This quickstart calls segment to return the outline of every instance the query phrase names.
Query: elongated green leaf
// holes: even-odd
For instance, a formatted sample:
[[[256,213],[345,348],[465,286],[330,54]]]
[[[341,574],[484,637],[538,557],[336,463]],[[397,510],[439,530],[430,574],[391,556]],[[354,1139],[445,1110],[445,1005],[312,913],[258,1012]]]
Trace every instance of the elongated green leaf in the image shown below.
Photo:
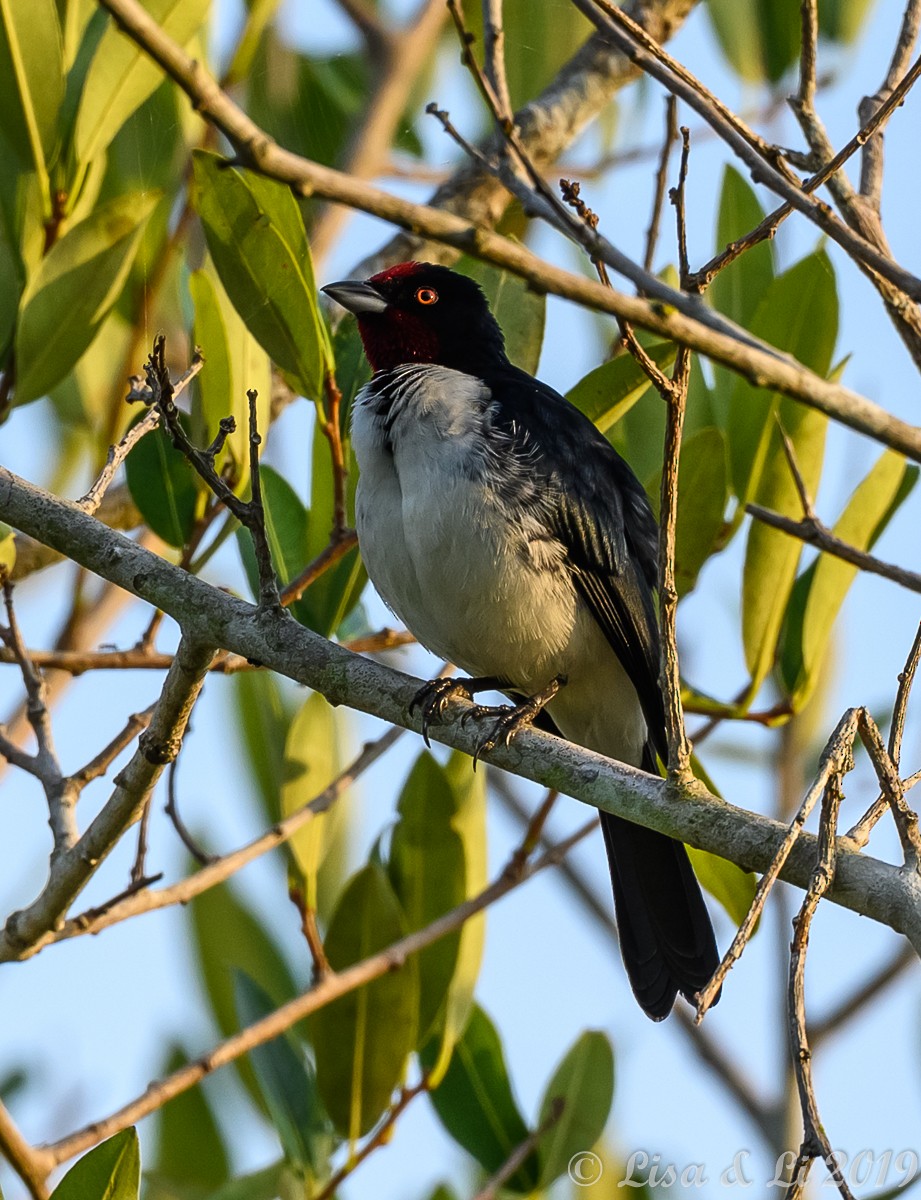
[[[744,327],[750,321],[761,299],[774,277],[773,242],[765,241],[743,253],[716,276],[710,290],[710,298],[716,309]],[[765,214],[753,189],[734,167],[727,165],[724,171],[716,231],[716,249],[720,251],[758,226]]]
[[[121,290],[146,223],[160,197],[157,193],[126,195],[99,208],[89,217],[72,228],[50,251],[28,283],[23,297],[16,343],[17,372],[15,403],[24,404],[45,394],[70,372],[90,343]]]
[[[799,493],[784,451],[779,423],[791,441],[806,488],[814,496],[821,476],[827,417],[776,394],[760,394],[745,383],[737,387],[730,416],[730,452],[739,500],[751,500],[792,517],[800,514]],[[816,252],[773,281],[755,315],[752,330],[780,348],[789,350],[822,376],[829,370],[837,332],[837,296],[833,271],[824,252]],[[801,552],[801,543],[756,521],[749,530],[743,574],[742,625],[746,663],[751,676],[751,695],[755,692],[774,662],[778,639]]]
[[[298,1196],[297,1187],[303,1192],[303,1180],[291,1181],[292,1173],[283,1159],[261,1170],[230,1181],[208,1196],[208,1200],[279,1200],[279,1197]],[[295,1186],[289,1190],[293,1181]]]
[[[324,374],[333,361],[328,336],[317,306],[317,293],[305,229],[296,201],[287,186],[229,165],[217,155],[197,151],[194,157],[194,200],[206,232],[209,249],[224,287],[246,326],[303,395],[318,401],[322,397]]]
[[[546,296],[533,290],[519,277],[503,269],[469,257],[463,257],[454,268],[478,281],[487,297],[491,309],[504,333],[506,353],[511,361],[532,375],[537,373],[544,333]]]
[[[52,1193],[52,1200],[138,1200],[140,1179],[140,1157],[136,1130],[132,1127],[108,1139],[83,1156],[67,1173]]]
[[[280,815],[284,817],[301,808],[330,784],[338,774],[341,767],[335,711],[322,694],[314,693],[302,705],[291,724],[285,744],[283,768],[283,782],[280,793]],[[291,877],[302,892],[307,907],[315,912],[318,907],[317,882],[325,848],[334,832],[337,815],[343,811],[341,797],[331,811],[316,815],[287,842],[291,858]]]
[[[19,157],[22,166],[37,171],[47,197],[47,169],[53,158],[58,140],[58,117],[64,92],[63,44],[55,0],[0,0],[0,128]]]
[[[451,797],[454,807],[451,823],[463,843],[466,879],[465,896],[470,897],[482,891],[488,883],[486,811],[486,786],[483,774],[474,772],[470,758],[454,750],[445,765],[444,771],[451,788]],[[430,1066],[430,1081],[436,1085],[447,1068],[454,1045],[467,1025],[473,1006],[474,992],[482,960],[485,932],[485,912],[464,923],[454,970],[443,1013],[436,1027],[440,1045],[438,1057]]]
[[[105,150],[123,124],[157,88],[162,78],[161,70],[143,51],[111,22],[101,39],[87,74],[76,119],[75,147],[77,159],[86,164]],[[208,0],[144,0],[144,7],[162,30],[183,46],[190,40],[203,23],[208,10]]]
[[[559,1065],[546,1089],[541,1103],[539,1120],[541,1124],[549,1120],[559,1104],[563,1109],[539,1142],[540,1184],[545,1188],[565,1172],[573,1156],[581,1151],[591,1150],[601,1136],[612,1104],[614,1087],[614,1061],[613,1050],[607,1036],[599,1031],[585,1031],[569,1050]]]
[[[606,434],[651,387],[650,380],[631,354],[622,353],[589,372],[584,378],[566,393],[567,398],[588,417]],[[647,348],[647,352],[660,368],[667,370],[675,360],[676,350],[673,342],[659,342]]]
[[[780,657],[781,676],[795,711],[802,709],[812,695],[819,678],[832,629],[846,595],[859,569],[829,554],[821,554],[796,582],[790,604]],[[887,449],[854,492],[833,529],[835,536],[858,549],[867,550],[872,547],[917,479],[917,469],[907,467],[904,457]]]
[[[278,676],[270,672],[240,672],[233,675],[233,700],[245,744],[247,764],[257,788],[264,815],[269,822],[275,822],[280,815],[279,797],[282,784],[285,742],[293,715],[279,685]]]
[[[207,367],[198,378],[193,407],[193,435],[199,444],[208,444],[217,432],[221,419],[232,415],[237,430],[228,440],[215,465],[219,472],[229,459],[233,465],[233,486],[241,494],[249,483],[250,466],[248,390],[254,389],[258,392],[257,425],[263,440],[268,431],[271,394],[271,371],[268,357],[250,333],[232,306],[212,264],[208,264],[190,277],[189,286],[195,311],[194,336],[206,359]]]
[[[197,1186],[209,1191],[222,1185],[230,1177],[227,1150],[210,1104],[202,1087],[199,1085],[171,1099],[158,1113],[152,1170],[159,1179],[176,1184]],[[188,1063],[191,1057],[180,1047],[174,1046],[166,1056],[162,1074],[169,1074]]]
[[[798,0],[746,0],[745,4],[734,0],[708,0],[708,11],[719,42],[731,65],[742,78],[750,82],[778,81],[798,58],[800,43],[800,20]]]
[[[335,632],[357,604],[367,582],[367,575],[356,546],[336,564],[316,580],[292,609],[297,620],[328,638]],[[311,499],[304,564],[316,558],[328,544],[334,521],[335,494],[330,447],[318,421],[314,429],[311,470]],[[358,473],[353,465],[348,500],[347,521],[354,521],[354,486]],[[348,441],[342,447],[349,458]]]
[[[237,968],[258,979],[276,1006],[292,999],[299,990],[284,956],[266,927],[251,911],[227,883],[200,894],[189,906],[196,951],[196,961],[203,988],[219,1031],[225,1037],[238,1030],[233,989],[233,969]],[[249,1063],[244,1060],[237,1060],[241,1078],[258,1104],[263,1103]]]
[[[868,13],[871,9],[873,0],[818,0],[818,16],[820,33],[834,41],[849,43],[855,40]]]
[[[311,1020],[319,1093],[336,1129],[351,1140],[368,1131],[387,1108],[416,1040],[418,1005],[418,965],[412,957],[404,965],[319,1010]],[[385,948],[404,934],[405,926],[396,897],[381,866],[371,863],[356,874],[348,884],[332,918],[324,945],[332,968],[338,971]]]
[[[127,482],[133,499],[150,529],[171,546],[182,547],[188,541],[195,523],[200,494],[196,475],[181,451],[174,447],[165,429],[157,428],[140,440],[129,454],[125,464]]]
[[[725,440],[721,432],[714,426],[700,430],[684,441],[680,449],[675,561],[675,581],[679,598],[693,589],[701,569],[716,547],[723,529],[728,493]],[[659,471],[647,488],[652,498],[653,509],[658,518],[661,478]]]
[[[308,516],[307,511],[292,487],[278,472],[269,467],[263,467],[260,472],[267,535],[275,569],[282,585],[288,583],[301,571],[308,561]],[[241,529],[238,533],[238,544],[247,578],[254,595],[258,595],[258,572],[249,532]]]
[[[754,873],[743,870],[735,864],[710,853],[693,847],[686,847],[696,875],[701,884],[724,908],[735,926],[740,925],[748,912],[754,897],[757,881]],[[721,793],[698,756],[693,753],[691,766],[695,777],[705,785],[712,795],[720,797]]]
[[[314,1077],[300,1048],[296,1048],[287,1035],[283,1035],[250,1051],[249,1056],[272,1121],[289,1163],[315,1175],[323,1168],[332,1148],[331,1127],[319,1101]],[[249,1025],[274,1011],[275,1006],[265,991],[243,971],[235,971],[234,980],[237,1009],[241,1025]]]
[[[388,868],[391,881],[404,913],[410,932],[420,929],[466,899],[466,867],[464,842],[452,823],[457,808],[453,791],[445,771],[428,752],[423,752],[416,761],[401,793],[398,805],[399,819],[392,832]],[[419,1043],[425,1042],[445,1002],[457,964],[461,933],[460,929],[423,950],[418,957],[420,982]]]
[[[456,1045],[448,1068],[440,1084],[429,1094],[433,1105],[446,1131],[491,1174],[502,1166],[517,1147],[529,1137],[529,1131],[514,1099],[499,1035],[490,1019],[480,1007],[475,1005],[464,1033]],[[537,1187],[539,1168],[537,1154],[532,1152],[505,1185],[512,1191],[527,1193]],[[423,1052],[423,1062],[430,1066],[428,1056]]]

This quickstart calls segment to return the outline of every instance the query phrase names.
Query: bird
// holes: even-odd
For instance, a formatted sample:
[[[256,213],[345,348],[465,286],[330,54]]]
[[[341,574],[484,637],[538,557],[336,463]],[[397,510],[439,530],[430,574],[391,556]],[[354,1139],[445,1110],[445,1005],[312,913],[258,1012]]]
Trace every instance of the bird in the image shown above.
[[[503,708],[479,752],[511,739],[529,721],[625,764],[658,773],[656,757],[667,760],[665,715],[659,683],[659,635],[655,606],[658,530],[645,490],[627,463],[587,417],[555,390],[513,364],[506,355],[503,333],[476,281],[440,264],[405,261],[364,279],[328,284],[320,290],[354,315],[373,377],[356,396],[351,415],[352,445],[359,471],[355,504],[356,526],[362,559],[378,594],[425,648],[468,673],[469,678],[434,679],[417,694],[425,734],[454,697],[499,690],[516,702]],[[719,959],[712,923],[683,843],[621,817],[599,813],[611,876],[620,947],[630,985],[642,1010],[655,1021],[668,1016],[679,993],[691,1002],[713,975]]]

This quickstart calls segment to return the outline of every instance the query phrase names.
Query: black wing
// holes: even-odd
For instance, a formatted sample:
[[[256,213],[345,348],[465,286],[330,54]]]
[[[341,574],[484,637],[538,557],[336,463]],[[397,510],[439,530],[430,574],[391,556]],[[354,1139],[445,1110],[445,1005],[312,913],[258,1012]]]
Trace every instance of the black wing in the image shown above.
[[[512,444],[513,456],[524,461],[540,493],[540,502],[552,533],[566,546],[575,583],[637,691],[653,745],[663,759],[667,758],[664,715],[659,682],[659,638],[653,595],[657,572],[658,531],[645,491],[631,469],[586,416],[553,389],[510,365],[488,380],[494,403],[492,423]]]

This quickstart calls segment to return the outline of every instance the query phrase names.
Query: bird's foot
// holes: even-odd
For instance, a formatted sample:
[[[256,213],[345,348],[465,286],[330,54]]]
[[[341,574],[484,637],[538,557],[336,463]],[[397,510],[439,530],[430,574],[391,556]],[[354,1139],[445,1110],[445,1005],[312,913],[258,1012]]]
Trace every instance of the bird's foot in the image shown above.
[[[558,675],[543,689],[513,706],[504,706],[498,709],[490,709],[479,706],[464,717],[498,712],[500,715],[491,729],[478,744],[473,757],[474,768],[482,754],[500,746],[508,746],[512,740],[521,730],[530,726],[541,711],[558,693],[567,682],[566,675]]]
[[[447,707],[452,700],[460,698],[471,700],[478,691],[493,690],[501,685],[502,681],[494,677],[462,678],[440,677],[428,682],[417,692],[410,704],[410,715],[418,708],[422,716],[422,735],[426,745],[430,747],[429,728],[432,723],[439,723]],[[464,717],[496,711],[486,706],[476,705],[470,714],[466,713]]]

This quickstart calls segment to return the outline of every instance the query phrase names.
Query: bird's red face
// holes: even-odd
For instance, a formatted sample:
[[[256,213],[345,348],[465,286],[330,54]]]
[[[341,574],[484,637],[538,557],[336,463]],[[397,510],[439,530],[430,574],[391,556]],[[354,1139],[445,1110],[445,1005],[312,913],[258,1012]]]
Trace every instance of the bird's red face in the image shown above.
[[[408,362],[434,363],[467,371],[475,370],[483,362],[504,358],[502,336],[479,286],[473,280],[443,267],[428,263],[404,262],[362,281],[346,281],[325,286],[322,290],[355,314],[366,354],[374,371],[385,371]]]

